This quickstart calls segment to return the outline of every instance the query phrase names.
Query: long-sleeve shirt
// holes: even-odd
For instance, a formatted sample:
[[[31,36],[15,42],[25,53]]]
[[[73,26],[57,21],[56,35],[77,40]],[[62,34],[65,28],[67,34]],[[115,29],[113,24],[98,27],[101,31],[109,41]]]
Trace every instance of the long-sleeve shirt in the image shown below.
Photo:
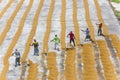
[[[16,51],[12,54],[15,55],[16,58],[20,58],[20,52]]]

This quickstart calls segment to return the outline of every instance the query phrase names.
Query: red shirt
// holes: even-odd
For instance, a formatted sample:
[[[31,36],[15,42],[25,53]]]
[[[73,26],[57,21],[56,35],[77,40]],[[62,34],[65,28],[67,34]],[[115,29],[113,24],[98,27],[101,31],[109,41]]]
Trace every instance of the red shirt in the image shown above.
[[[99,29],[103,28],[102,27],[102,23],[99,24]]]
[[[71,31],[69,34],[70,35],[70,39],[74,39],[74,35]]]

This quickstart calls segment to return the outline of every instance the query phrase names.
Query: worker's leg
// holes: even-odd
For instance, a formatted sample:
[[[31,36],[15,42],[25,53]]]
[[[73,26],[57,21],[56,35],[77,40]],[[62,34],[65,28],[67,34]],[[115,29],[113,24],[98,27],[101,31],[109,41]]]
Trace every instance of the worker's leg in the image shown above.
[[[54,44],[54,48],[56,51],[57,47],[57,43]]]
[[[15,67],[17,67],[17,57],[15,60]]]
[[[17,60],[19,67],[20,65],[20,58],[18,58]]]
[[[72,40],[75,47],[75,42],[73,38]]]

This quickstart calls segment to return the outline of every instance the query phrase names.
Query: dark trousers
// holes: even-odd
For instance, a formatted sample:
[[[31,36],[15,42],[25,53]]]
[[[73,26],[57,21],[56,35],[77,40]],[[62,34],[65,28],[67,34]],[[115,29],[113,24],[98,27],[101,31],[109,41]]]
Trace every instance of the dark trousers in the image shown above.
[[[20,64],[20,58],[16,58],[15,62],[15,66],[21,65]]]
[[[72,41],[75,47],[75,43],[74,39],[70,39],[70,45]]]
[[[91,36],[90,35],[86,35],[85,40],[86,42],[86,38],[87,39],[91,40]]]
[[[85,40],[86,42],[86,39],[89,39],[89,41],[94,42],[91,38],[91,36],[90,35],[86,35]]]
[[[101,35],[102,35],[102,29],[98,29],[98,36]]]

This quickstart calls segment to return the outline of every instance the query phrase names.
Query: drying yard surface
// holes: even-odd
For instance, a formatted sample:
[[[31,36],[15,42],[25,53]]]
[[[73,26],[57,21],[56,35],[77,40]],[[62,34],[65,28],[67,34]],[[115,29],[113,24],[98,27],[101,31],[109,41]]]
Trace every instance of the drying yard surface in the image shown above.
[[[117,19],[114,14],[108,0],[0,0],[0,80],[120,80],[120,26]],[[15,68],[15,56],[12,56],[12,54],[16,48],[20,51],[21,57],[21,65]],[[35,38],[39,44],[39,56],[34,56],[34,49],[30,45]],[[73,31],[75,35],[75,39],[76,45],[75,47],[69,44],[69,37],[66,35],[71,31]],[[60,50],[54,50],[54,42],[51,42],[55,35],[56,33],[60,39],[60,43],[59,46]],[[90,31],[91,38],[95,42],[88,41],[84,41],[86,35],[84,31],[87,27]],[[100,23],[101,21],[103,25],[102,29],[105,36],[97,36],[98,26],[96,23]]]

